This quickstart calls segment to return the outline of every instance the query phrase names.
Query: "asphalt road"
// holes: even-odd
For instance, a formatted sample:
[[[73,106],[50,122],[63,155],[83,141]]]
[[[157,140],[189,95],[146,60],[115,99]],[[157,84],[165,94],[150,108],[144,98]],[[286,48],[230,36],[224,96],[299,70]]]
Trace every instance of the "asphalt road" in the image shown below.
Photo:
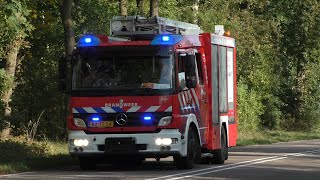
[[[100,179],[121,180],[125,179],[148,180],[159,180],[168,179],[172,180],[185,179],[195,179],[202,180],[213,179],[224,180],[239,179],[243,180],[254,179],[264,179],[269,180],[282,179],[280,180],[288,179],[293,180],[297,179],[310,180],[308,179],[320,180],[320,140],[300,141],[267,145],[262,145],[242,147],[237,147],[230,149],[229,160],[223,165],[211,165],[197,164],[193,170],[177,170],[173,164],[171,158],[161,159],[160,163],[148,158],[141,167],[123,168],[115,167],[108,165],[104,165],[98,166],[97,170],[93,171],[81,171],[78,166],[65,167],[54,170],[49,170],[29,172],[16,174],[4,175],[0,176],[0,179],[44,179],[48,180],[53,179]]]

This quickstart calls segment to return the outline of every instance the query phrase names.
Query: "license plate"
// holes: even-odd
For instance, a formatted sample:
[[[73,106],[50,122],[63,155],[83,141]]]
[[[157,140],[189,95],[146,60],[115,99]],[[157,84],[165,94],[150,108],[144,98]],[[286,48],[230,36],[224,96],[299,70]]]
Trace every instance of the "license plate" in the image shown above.
[[[112,121],[102,121],[100,122],[89,122],[89,127],[106,128],[107,127],[114,127],[114,122]]]

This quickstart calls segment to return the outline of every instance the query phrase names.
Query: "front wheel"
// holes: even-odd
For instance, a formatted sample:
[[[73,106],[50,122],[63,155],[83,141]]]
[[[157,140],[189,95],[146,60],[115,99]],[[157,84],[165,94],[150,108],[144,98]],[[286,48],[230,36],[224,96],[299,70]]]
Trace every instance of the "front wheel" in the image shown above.
[[[194,164],[194,162],[198,156],[198,152],[200,148],[199,138],[198,138],[196,133],[194,129],[191,127],[190,127],[188,132],[187,149],[187,156],[185,157],[174,157],[174,162],[176,163],[176,167],[179,169],[192,169]]]
[[[221,139],[220,141],[221,145],[221,149],[215,150],[213,154],[213,163],[216,164],[224,164],[225,160],[227,160],[228,156],[227,138],[226,131],[224,127],[222,127],[221,132]]]

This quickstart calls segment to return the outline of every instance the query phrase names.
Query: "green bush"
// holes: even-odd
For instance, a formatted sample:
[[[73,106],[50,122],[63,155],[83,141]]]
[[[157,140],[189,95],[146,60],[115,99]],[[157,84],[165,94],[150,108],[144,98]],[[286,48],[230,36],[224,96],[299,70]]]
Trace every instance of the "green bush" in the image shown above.
[[[280,101],[275,96],[269,95],[268,97],[263,99],[262,101],[264,108],[263,114],[261,116],[261,123],[262,127],[273,130],[275,129],[279,129],[280,127],[280,121],[282,114],[279,108],[280,104]]]
[[[249,88],[244,84],[240,81],[238,84],[238,100],[237,98],[238,106],[239,127],[240,130],[257,130],[260,126],[260,116],[262,115],[263,111],[263,106],[261,102],[261,98],[259,97],[258,93],[253,90],[249,90]]]

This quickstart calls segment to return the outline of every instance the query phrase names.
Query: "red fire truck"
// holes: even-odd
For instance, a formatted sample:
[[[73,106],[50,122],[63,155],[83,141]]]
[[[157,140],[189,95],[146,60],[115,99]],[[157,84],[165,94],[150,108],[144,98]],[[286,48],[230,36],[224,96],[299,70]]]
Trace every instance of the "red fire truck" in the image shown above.
[[[223,164],[228,158],[228,148],[236,145],[237,135],[236,92],[236,52],[234,39],[224,35],[222,26],[217,26],[215,33],[203,33],[197,25],[181,22],[159,17],[147,18],[136,16],[116,16],[110,22],[110,36],[86,34],[79,39],[72,58],[70,73],[70,114],[67,120],[68,134],[68,144],[70,154],[79,158],[81,169],[93,169],[97,163],[108,161],[130,163],[140,163],[147,158],[154,158],[158,159],[172,156],[178,169],[191,169],[194,163],[204,159],[206,163],[212,163]],[[62,82],[66,76],[61,75]],[[67,67],[61,65],[62,69]]]

